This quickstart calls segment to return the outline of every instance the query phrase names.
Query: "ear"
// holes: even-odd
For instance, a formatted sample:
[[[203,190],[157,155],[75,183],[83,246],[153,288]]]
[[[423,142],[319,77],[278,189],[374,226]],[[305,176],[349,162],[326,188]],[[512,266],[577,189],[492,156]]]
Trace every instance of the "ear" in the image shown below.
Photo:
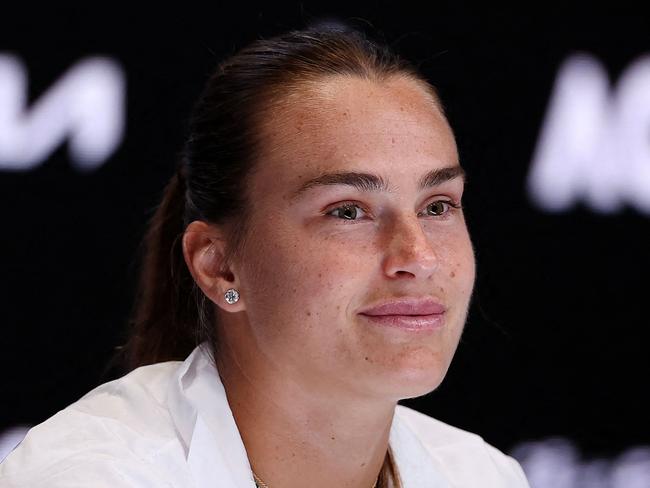
[[[239,281],[235,272],[231,269],[219,271],[224,259],[226,241],[222,231],[202,221],[196,220],[187,226],[182,239],[182,244],[184,259],[192,276],[205,295],[224,310],[230,312],[236,312],[244,310],[243,297],[233,304],[226,302],[224,295],[229,288],[235,288],[241,293]]]

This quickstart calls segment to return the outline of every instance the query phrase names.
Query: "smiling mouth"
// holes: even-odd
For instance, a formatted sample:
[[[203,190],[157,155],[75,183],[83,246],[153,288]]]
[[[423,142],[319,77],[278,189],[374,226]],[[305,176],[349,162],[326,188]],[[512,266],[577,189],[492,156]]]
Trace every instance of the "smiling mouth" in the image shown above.
[[[375,315],[359,314],[365,317],[371,322],[377,325],[391,327],[399,329],[418,331],[433,330],[439,329],[444,325],[445,319],[445,312],[441,313],[424,315]]]

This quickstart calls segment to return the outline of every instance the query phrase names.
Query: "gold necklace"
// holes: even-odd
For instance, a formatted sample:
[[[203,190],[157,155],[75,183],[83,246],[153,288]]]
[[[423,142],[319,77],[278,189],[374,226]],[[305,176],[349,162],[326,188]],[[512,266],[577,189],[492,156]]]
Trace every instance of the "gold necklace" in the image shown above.
[[[253,471],[253,475],[255,480],[255,484],[257,488],[268,488],[268,484],[267,486]]]
[[[255,480],[255,484],[257,488],[269,488],[253,471],[252,473],[253,475]],[[376,488],[378,479],[377,479],[374,484],[372,488]]]

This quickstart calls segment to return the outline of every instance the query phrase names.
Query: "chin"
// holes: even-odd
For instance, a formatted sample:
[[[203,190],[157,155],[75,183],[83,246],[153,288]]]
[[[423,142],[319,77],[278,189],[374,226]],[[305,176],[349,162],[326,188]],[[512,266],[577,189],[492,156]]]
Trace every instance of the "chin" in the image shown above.
[[[425,378],[412,378],[410,382],[404,381],[400,386],[398,394],[399,399],[403,399],[420,397],[428,394],[437,389],[443,381],[445,374],[440,375],[431,375]]]
[[[395,400],[414,398],[426,395],[439,387],[446,375],[449,365],[448,363],[442,364],[438,364],[425,367],[405,367],[398,369],[393,369],[381,377],[379,387],[387,396],[391,396]]]

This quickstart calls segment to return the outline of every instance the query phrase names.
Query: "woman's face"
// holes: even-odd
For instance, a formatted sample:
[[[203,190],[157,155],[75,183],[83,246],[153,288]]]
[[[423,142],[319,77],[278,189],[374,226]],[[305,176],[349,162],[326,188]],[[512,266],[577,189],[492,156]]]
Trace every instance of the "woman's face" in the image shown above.
[[[239,347],[260,348],[256,352],[269,367],[304,385],[328,392],[344,389],[355,394],[395,400],[423,395],[439,386],[455,352],[466,317],[475,278],[474,254],[463,213],[444,202],[461,203],[464,182],[461,175],[421,189],[420,180],[431,171],[459,166],[455,139],[445,119],[415,82],[400,78],[380,83],[338,76],[309,90],[312,97],[297,97],[273,113],[263,131],[264,150],[248,189],[252,210],[251,235],[238,270],[245,307],[243,318],[246,333],[239,335]],[[379,325],[359,312],[375,303],[404,298],[431,298],[445,307],[442,326],[433,330],[417,331]],[[311,185],[298,192],[309,180],[328,173],[366,172],[384,180],[389,190],[363,190],[348,184]],[[354,207],[341,208],[347,201]]]

